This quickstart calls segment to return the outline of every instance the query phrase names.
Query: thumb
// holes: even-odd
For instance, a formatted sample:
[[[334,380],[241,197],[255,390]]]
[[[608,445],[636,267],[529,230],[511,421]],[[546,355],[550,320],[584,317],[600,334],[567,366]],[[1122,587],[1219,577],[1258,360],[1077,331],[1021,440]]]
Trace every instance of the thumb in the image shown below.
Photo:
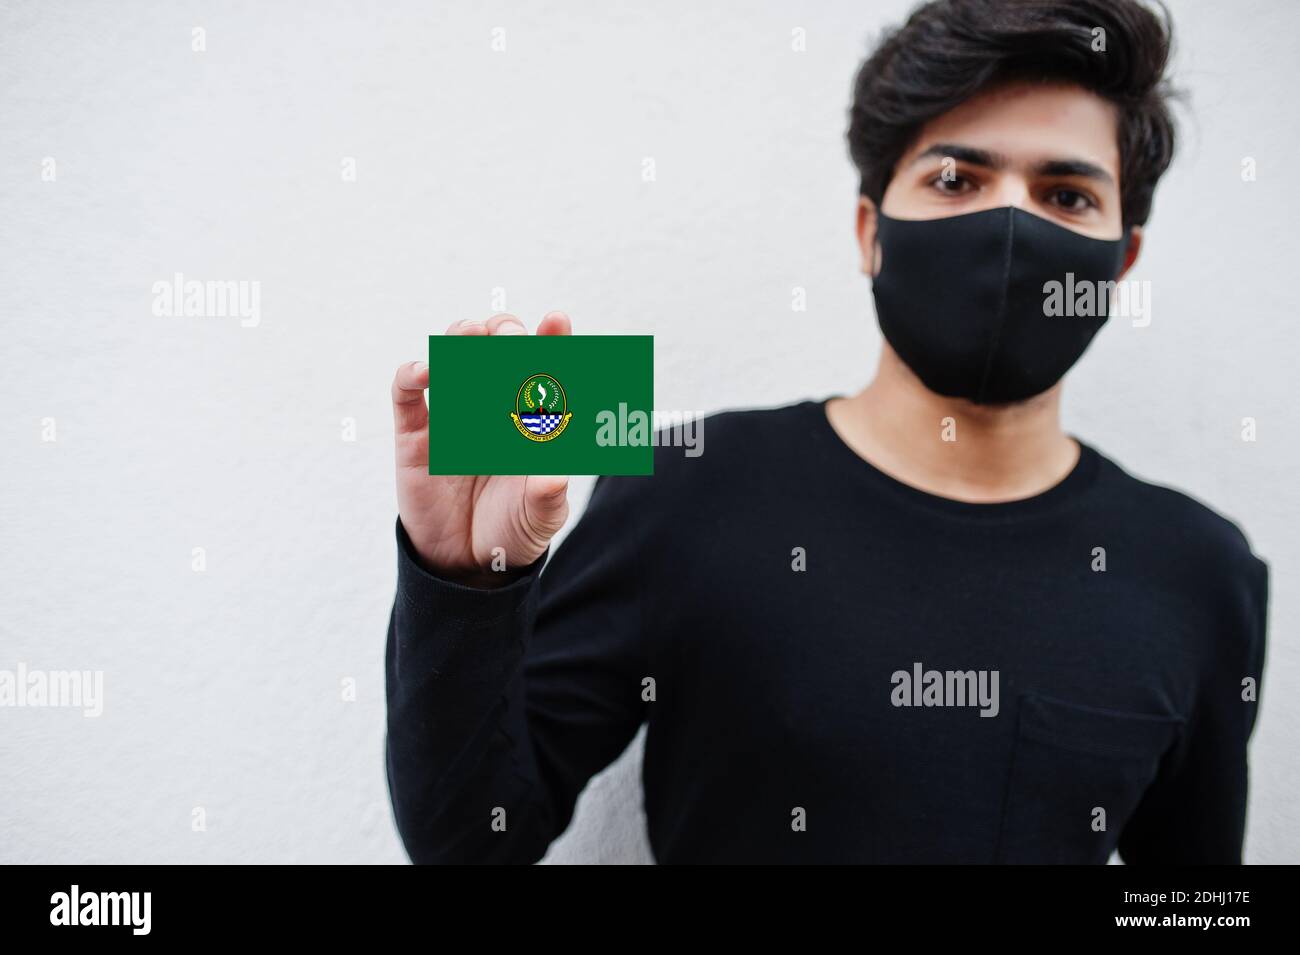
[[[524,527],[536,545],[543,549],[564,524],[568,514],[567,490],[569,478],[560,476],[528,476],[526,480],[524,498]]]

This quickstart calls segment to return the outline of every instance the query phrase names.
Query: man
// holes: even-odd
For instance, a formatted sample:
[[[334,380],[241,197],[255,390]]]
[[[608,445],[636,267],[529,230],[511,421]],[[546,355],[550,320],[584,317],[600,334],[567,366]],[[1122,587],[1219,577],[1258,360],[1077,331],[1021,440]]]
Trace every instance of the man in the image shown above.
[[[541,573],[551,539],[567,519],[564,479],[428,476],[424,365],[403,365],[394,383],[399,497],[399,574],[387,645],[389,781],[400,835],[415,862],[532,862],[568,825],[578,793],[647,724],[643,777],[650,844],[659,862],[1105,863],[1116,848],[1126,862],[1240,863],[1247,790],[1247,756],[1264,653],[1268,571],[1234,525],[1183,494],[1139,481],[1059,426],[1060,381],[1102,324],[1110,287],[1137,259],[1155,185],[1173,155],[1173,131],[1162,89],[1169,40],[1165,24],[1135,0],[935,0],[883,41],[858,74],[848,142],[862,181],[856,227],[885,342],[875,380],[854,396],[709,417],[703,456],[657,447],[654,477],[599,479],[586,513]],[[514,316],[452,325],[449,334],[525,334]],[[1098,289],[1065,315],[1048,303],[1052,283]],[[550,312],[537,333],[569,334],[569,318]],[[495,547],[505,548],[508,572],[490,570]]]

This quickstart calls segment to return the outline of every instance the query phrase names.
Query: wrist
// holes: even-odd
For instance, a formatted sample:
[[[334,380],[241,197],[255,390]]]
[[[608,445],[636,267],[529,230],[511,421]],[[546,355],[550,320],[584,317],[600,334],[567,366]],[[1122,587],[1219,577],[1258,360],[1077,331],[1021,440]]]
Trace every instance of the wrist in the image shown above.
[[[504,588],[521,579],[538,566],[545,553],[529,564],[507,567],[500,570],[463,561],[452,563],[432,555],[418,545],[398,517],[398,533],[399,549],[404,552],[408,561],[425,574],[451,584],[477,590],[494,590]]]

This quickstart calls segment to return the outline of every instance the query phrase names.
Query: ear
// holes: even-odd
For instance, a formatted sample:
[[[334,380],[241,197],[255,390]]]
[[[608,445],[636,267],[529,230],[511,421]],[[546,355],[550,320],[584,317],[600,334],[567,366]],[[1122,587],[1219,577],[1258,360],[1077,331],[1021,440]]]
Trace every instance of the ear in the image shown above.
[[[1120,279],[1129,271],[1136,261],[1140,252],[1143,240],[1143,227],[1139,225],[1133,225],[1130,230],[1129,246],[1126,252],[1122,269],[1116,280]]]
[[[863,273],[873,278],[879,273],[881,254],[877,238],[877,212],[875,204],[866,196],[859,196],[856,223],[856,232],[861,253],[861,269]]]

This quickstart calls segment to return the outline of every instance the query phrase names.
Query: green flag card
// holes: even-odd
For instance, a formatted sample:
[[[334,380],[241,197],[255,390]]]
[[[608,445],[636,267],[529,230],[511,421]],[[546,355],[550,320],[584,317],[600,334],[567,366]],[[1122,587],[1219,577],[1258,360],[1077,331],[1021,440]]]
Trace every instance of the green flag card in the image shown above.
[[[429,474],[439,475],[652,475],[653,336],[560,336],[515,335],[495,336],[442,335],[429,337]]]

